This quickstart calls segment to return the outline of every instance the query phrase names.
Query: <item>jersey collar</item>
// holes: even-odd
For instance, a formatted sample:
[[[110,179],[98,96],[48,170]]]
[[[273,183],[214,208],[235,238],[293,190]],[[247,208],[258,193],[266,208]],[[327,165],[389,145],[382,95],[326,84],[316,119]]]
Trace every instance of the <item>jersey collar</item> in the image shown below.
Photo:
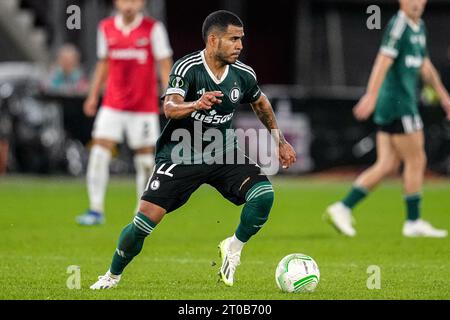
[[[420,31],[420,27],[422,20],[420,20],[418,24],[417,24],[407,16],[405,12],[403,10],[399,10],[399,16],[400,16],[406,20],[408,24],[414,32],[418,32]]]
[[[120,14],[116,16],[114,21],[115,23],[115,27],[123,33],[123,34],[128,35],[134,30],[140,26],[143,20],[143,14],[141,13],[137,15],[132,23],[128,25],[125,25],[123,21],[123,16]]]
[[[205,56],[205,50],[201,51],[201,56],[203,64],[211,79],[217,84],[219,84],[223,82],[226,78],[228,74],[229,70],[229,65],[227,65],[225,71],[222,76],[221,79],[217,79],[214,74],[210,69],[206,61]]]

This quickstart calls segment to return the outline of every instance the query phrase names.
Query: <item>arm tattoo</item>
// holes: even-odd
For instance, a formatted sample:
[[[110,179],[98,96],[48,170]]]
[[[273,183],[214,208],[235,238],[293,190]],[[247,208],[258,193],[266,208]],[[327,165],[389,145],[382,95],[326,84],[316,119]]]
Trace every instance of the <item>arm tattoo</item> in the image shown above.
[[[260,103],[252,105],[252,107],[255,113],[260,120],[267,129],[273,134],[272,130],[276,130],[277,134],[279,137],[279,142],[284,144],[285,140],[283,135],[281,132],[278,127],[276,118],[270,103],[266,103],[265,101],[260,102]]]

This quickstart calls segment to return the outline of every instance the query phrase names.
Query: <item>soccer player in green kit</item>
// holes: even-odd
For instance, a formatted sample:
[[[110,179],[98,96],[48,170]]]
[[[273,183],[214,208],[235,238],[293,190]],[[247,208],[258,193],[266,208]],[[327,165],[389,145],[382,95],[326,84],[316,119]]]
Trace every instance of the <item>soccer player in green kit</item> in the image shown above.
[[[377,159],[375,164],[361,174],[354,183],[352,188],[345,198],[327,208],[325,217],[336,229],[345,235],[353,237],[357,234],[352,224],[352,210],[387,175],[398,170],[401,163],[403,163],[403,188],[407,214],[402,233],[406,237],[447,237],[447,231],[434,228],[431,224],[421,219],[421,194],[426,162],[426,155],[424,149],[424,138],[422,121],[418,111],[417,88],[419,76],[436,90],[440,98],[441,103],[450,121],[450,97],[428,56],[426,44],[426,32],[424,23],[421,19],[427,0],[400,0],[400,11],[391,19],[385,32],[381,47],[372,70],[366,93],[354,108],[354,115],[359,120],[366,120],[374,112],[374,120],[378,127],[376,140],[377,150]]]
[[[281,165],[286,169],[296,161],[296,155],[291,145],[285,140],[278,127],[270,102],[258,87],[256,75],[253,69],[237,60],[243,48],[242,40],[244,35],[243,22],[233,13],[221,10],[208,15],[203,25],[203,36],[206,46],[204,50],[192,53],[177,61],[173,66],[164,102],[165,115],[169,120],[157,143],[156,164],[154,172],[141,199],[140,208],[132,223],[125,227],[120,236],[118,245],[109,271],[92,285],[90,289],[108,289],[117,286],[124,269],[141,250],[146,237],[150,235],[166,214],[180,208],[197,188],[206,183],[214,187],[227,199],[237,205],[243,205],[240,222],[234,234],[221,242],[219,246],[222,263],[219,273],[220,278],[228,287],[233,285],[235,271],[240,262],[241,251],[248,240],[259,231],[267,220],[274,200],[274,193],[271,183],[258,166],[240,151],[233,132],[230,139],[231,122],[235,109],[241,104],[251,104],[256,115],[271,133],[276,142]],[[220,148],[215,148],[214,154],[205,153],[203,148],[210,140],[206,137],[209,132],[219,140]],[[193,146],[184,140],[182,144],[178,138],[184,134],[194,138]],[[245,163],[236,159],[244,159]]]

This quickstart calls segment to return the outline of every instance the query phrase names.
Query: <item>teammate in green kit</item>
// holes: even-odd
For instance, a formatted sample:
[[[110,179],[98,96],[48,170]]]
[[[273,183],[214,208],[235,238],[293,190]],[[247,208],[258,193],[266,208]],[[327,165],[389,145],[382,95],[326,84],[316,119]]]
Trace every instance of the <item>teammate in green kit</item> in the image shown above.
[[[385,32],[380,50],[373,67],[366,93],[354,108],[354,115],[359,120],[366,120],[374,112],[374,120],[378,128],[376,140],[377,150],[377,159],[375,164],[361,174],[355,181],[351,190],[344,199],[328,207],[324,217],[339,231],[348,236],[355,236],[356,232],[352,224],[352,209],[386,176],[398,170],[403,162],[403,188],[407,214],[402,233],[406,237],[447,237],[447,231],[434,228],[427,222],[421,219],[421,196],[426,160],[424,144],[423,124],[418,111],[417,90],[419,76],[434,88],[438,94],[448,119],[450,119],[450,97],[428,56],[426,40],[426,31],[424,23],[421,19],[427,0],[400,0],[400,11],[391,19]]]
[[[142,198],[139,210],[132,223],[125,227],[120,236],[110,269],[90,289],[108,289],[117,286],[124,269],[141,250],[146,237],[150,235],[166,214],[180,208],[197,188],[206,183],[214,187],[227,199],[237,205],[243,205],[240,222],[234,234],[221,242],[219,247],[222,263],[219,273],[220,280],[229,286],[233,285],[235,271],[240,262],[241,251],[245,243],[258,232],[267,220],[274,200],[274,192],[271,184],[258,165],[244,155],[237,145],[234,133],[231,129],[231,122],[236,108],[241,104],[251,104],[256,115],[272,134],[278,147],[279,160],[284,169],[296,162],[296,154],[292,147],[284,138],[279,129],[270,103],[258,86],[256,75],[252,68],[237,60],[243,48],[244,31],[242,21],[233,13],[226,11],[217,11],[207,17],[203,25],[203,37],[206,44],[205,49],[186,56],[175,63],[172,69],[164,102],[165,115],[169,120],[157,143],[156,165]],[[213,139],[215,146],[212,151],[208,148]]]

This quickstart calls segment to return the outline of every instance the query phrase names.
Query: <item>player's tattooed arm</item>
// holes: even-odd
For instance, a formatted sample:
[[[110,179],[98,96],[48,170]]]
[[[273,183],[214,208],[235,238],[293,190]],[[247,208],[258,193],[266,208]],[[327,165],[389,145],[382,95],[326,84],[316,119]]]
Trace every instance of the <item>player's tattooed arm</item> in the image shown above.
[[[205,92],[199,100],[190,102],[185,102],[183,96],[176,94],[166,95],[164,102],[164,112],[167,119],[182,119],[187,117],[191,115],[194,111],[203,110],[207,110],[211,109],[214,104],[218,104],[222,103],[221,97],[223,96],[222,92],[218,91],[214,91],[210,92]]]
[[[265,95],[263,94],[258,100],[251,104],[254,111],[257,116],[264,125],[271,133],[272,136],[277,144],[278,148],[279,160],[283,168],[289,168],[296,160],[296,153],[292,146],[287,142],[278,126],[275,115],[272,108],[271,104]]]
[[[266,128],[274,135],[275,140],[281,144],[286,142],[286,141],[281,131],[278,126],[276,118],[272,107],[270,102],[263,93],[258,100],[251,104],[252,108],[257,116]]]

